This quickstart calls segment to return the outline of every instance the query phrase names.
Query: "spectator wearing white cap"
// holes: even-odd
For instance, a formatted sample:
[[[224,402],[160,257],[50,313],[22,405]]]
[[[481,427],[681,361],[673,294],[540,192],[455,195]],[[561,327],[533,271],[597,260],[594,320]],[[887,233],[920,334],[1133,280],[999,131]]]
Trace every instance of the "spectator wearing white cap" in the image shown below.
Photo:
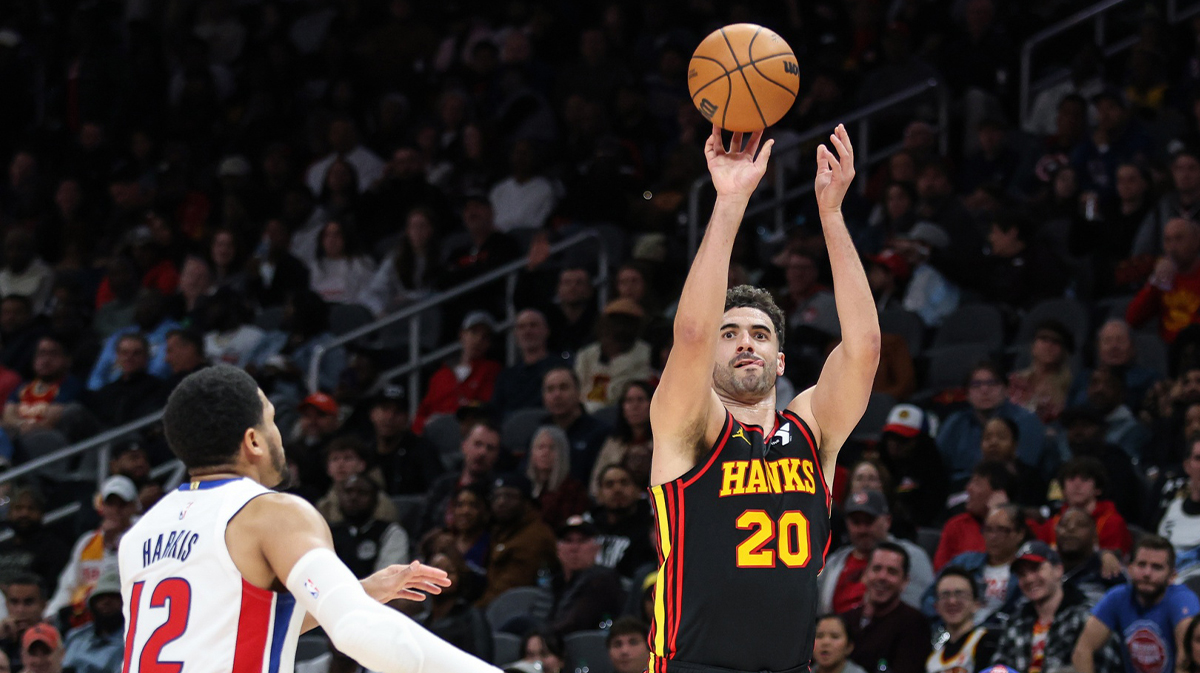
[[[497,378],[502,368],[501,363],[486,358],[495,329],[495,323],[491,315],[483,311],[473,311],[464,317],[459,334],[459,342],[462,349],[457,361],[448,361],[433,375],[413,422],[413,432],[420,434],[423,430],[425,422],[434,414],[453,414],[462,406],[486,403],[491,400]]]
[[[880,459],[891,474],[894,485],[897,510],[902,509],[915,526],[931,526],[944,515],[944,505],[949,488],[949,480],[931,433],[934,423],[930,415],[917,406],[909,404],[898,404],[892,409],[882,430]]]
[[[101,517],[99,528],[83,534],[76,542],[67,565],[59,577],[57,590],[48,603],[44,615],[49,620],[55,619],[63,612],[63,622],[72,626],[79,626],[91,620],[87,607],[87,601],[99,578],[108,570],[115,572],[117,563],[116,552],[119,541],[132,524],[136,513],[141,509],[137,486],[128,477],[116,475],[108,478],[101,487],[95,506]]]
[[[87,603],[93,618],[91,623],[82,625],[68,632],[63,643],[63,667],[79,673],[112,673],[121,667],[124,651],[123,634],[124,620],[118,573],[115,569],[106,573],[98,579]]]

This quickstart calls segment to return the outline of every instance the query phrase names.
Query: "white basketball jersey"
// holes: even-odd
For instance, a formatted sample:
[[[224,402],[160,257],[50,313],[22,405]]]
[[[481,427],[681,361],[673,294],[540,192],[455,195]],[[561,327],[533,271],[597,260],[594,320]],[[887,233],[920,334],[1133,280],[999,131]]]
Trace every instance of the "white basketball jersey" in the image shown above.
[[[304,613],[290,593],[275,593],[246,583],[231,558],[225,539],[226,524],[253,498],[271,491],[250,479],[240,478],[186,483],[165,496],[121,538],[118,555],[126,627],[124,673],[289,673],[293,670],[296,643]]]

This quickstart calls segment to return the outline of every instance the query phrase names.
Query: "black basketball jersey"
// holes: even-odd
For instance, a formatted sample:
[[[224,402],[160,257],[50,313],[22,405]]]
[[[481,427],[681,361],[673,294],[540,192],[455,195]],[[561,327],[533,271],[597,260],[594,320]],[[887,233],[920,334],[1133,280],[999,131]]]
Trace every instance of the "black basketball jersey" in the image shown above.
[[[668,661],[746,671],[784,671],[808,664],[812,653],[818,597],[817,576],[823,566],[830,539],[830,494],[825,483],[812,432],[802,419],[790,411],[777,412],[775,430],[765,437],[763,428],[741,424],[728,413],[718,441],[694,468],[680,478],[650,489],[659,537],[659,572],[654,591],[654,616],[651,627],[649,673],[666,673]]]

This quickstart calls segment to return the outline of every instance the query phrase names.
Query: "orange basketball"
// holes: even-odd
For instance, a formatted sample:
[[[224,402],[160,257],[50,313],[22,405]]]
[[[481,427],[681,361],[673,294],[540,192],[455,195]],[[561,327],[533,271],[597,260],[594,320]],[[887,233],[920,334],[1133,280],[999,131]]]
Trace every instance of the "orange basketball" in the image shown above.
[[[798,63],[791,48],[780,36],[765,27],[745,23],[728,25],[708,35],[697,47],[689,64],[688,82],[691,99],[704,117],[724,129],[736,132],[751,132],[763,129],[779,121],[791,107],[798,93]]]

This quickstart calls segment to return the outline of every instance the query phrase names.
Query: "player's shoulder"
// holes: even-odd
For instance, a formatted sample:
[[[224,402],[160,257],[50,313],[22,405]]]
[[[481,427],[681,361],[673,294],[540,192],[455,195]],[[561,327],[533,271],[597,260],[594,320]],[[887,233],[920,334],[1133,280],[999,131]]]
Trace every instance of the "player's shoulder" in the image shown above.
[[[245,504],[230,520],[230,525],[243,526],[260,529],[266,532],[324,524],[325,520],[314,506],[300,496],[265,489],[264,492],[248,500]]]

